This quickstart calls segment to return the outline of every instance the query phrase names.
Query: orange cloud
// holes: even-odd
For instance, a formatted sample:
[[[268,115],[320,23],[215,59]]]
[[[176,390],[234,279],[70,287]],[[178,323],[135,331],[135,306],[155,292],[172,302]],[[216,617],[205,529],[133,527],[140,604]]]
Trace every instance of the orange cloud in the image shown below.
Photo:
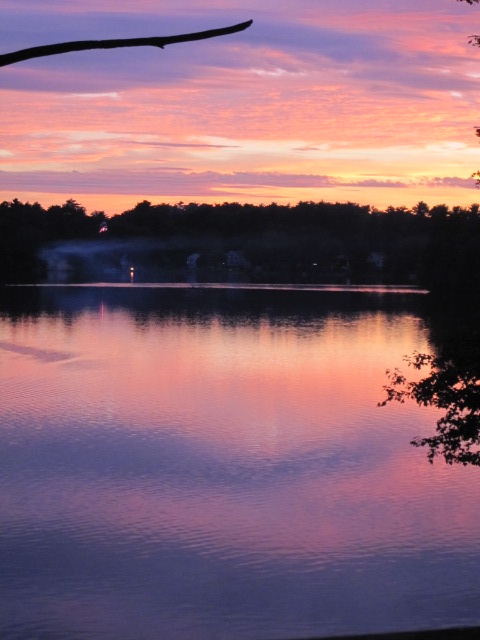
[[[446,0],[419,6],[409,2],[401,7],[359,11],[356,3],[326,4],[312,12],[311,3],[300,2],[292,13],[265,5],[248,33],[210,43],[113,57],[111,53],[60,56],[44,63],[24,64],[2,70],[0,156],[0,192],[2,199],[38,199],[43,205],[61,201],[65,192],[90,208],[119,212],[145,197],[170,202],[185,199],[210,202],[231,200],[269,203],[273,200],[294,203],[301,199],[352,200],[382,208],[390,204],[410,206],[421,199],[433,204],[468,205],[478,199],[468,177],[477,167],[478,146],[474,134],[479,96],[480,57],[467,43],[474,9]],[[145,33],[159,8],[148,1],[129,8],[129,23],[116,13],[116,3],[98,2],[98,27]],[[186,21],[165,3],[156,18],[168,19],[169,29]],[[41,188],[35,185],[40,171],[61,174],[58,191],[47,183]],[[223,23],[238,20],[239,9],[217,2]],[[123,189],[117,190],[107,174],[103,187],[92,176],[119,172]],[[47,29],[51,5],[37,4],[37,21]],[[21,19],[12,11],[9,19],[28,35],[29,23],[19,4]],[[88,4],[75,17],[76,30],[89,28]],[[187,24],[210,22],[212,16],[196,8]],[[233,185],[221,177],[242,172],[253,179]],[[305,175],[329,177],[329,184],[304,184]],[[71,25],[72,17],[65,8],[55,26]],[[285,176],[284,184],[261,181],[264,174]],[[175,185],[164,174],[159,182],[154,177],[158,168],[175,174]],[[31,187],[27,177],[20,186],[16,174],[31,175]],[[78,172],[86,179],[79,190]]]

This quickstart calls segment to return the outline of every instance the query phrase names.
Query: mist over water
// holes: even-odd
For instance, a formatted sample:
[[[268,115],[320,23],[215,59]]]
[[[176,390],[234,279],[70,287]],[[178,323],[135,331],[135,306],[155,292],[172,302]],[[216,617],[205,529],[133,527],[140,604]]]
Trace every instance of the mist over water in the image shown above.
[[[49,245],[40,251],[39,256],[46,264],[49,281],[67,281],[71,279],[80,277],[95,281],[124,278],[130,274],[130,268],[140,261],[144,264],[148,261],[148,256],[153,254],[157,255],[166,249],[166,243],[158,239],[138,238],[124,239],[109,239],[100,238],[96,240],[79,240],[65,241]],[[168,247],[172,246],[169,241]]]

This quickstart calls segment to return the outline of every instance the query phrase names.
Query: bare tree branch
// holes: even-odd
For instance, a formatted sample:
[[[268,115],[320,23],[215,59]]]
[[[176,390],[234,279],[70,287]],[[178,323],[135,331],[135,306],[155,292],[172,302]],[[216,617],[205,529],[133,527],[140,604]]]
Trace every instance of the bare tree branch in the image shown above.
[[[75,41],[28,48],[14,52],[0,55],[0,67],[35,58],[77,51],[97,49],[109,49],[125,47],[151,46],[163,48],[168,45],[184,42],[202,40],[235,33],[247,29],[254,22],[250,20],[232,26],[187,34],[161,37],[95,40]]]

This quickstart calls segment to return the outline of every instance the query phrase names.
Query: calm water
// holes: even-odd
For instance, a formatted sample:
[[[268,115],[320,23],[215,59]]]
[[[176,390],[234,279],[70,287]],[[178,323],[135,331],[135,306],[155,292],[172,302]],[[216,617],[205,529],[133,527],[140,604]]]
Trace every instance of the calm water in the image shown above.
[[[436,413],[405,404],[378,408],[387,367],[401,366],[403,354],[430,349],[428,331],[422,317],[422,296],[407,291],[246,289],[134,286],[119,287],[20,287],[1,292],[0,312],[0,637],[4,640],[39,638],[53,640],[111,640],[291,638],[480,624],[479,470],[427,463],[426,452],[408,444],[413,437],[434,433]]]

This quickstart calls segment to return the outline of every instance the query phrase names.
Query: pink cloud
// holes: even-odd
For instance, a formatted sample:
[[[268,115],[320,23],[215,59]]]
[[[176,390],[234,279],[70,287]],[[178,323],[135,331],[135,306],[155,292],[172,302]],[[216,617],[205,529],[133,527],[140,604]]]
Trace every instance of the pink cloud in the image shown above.
[[[476,63],[479,54],[466,43],[478,10],[450,0],[386,3],[372,10],[371,4],[352,0],[338,4],[305,0],[289,5],[268,2],[246,15],[242,4],[217,1],[206,10],[189,1],[181,6],[144,0],[134,4],[100,0],[73,5],[53,0],[48,3],[22,1],[5,3],[2,40],[4,50],[63,38],[114,35],[144,35],[160,28],[169,32],[231,23],[252,17],[255,23],[249,31],[229,38],[159,51],[84,53],[1,69],[0,114],[3,124],[0,137],[0,188],[9,198],[24,193],[79,193],[91,197],[96,193],[225,198],[238,194],[255,200],[278,198],[296,201],[311,189],[311,197],[337,196],[342,188],[356,189],[380,206],[385,191],[398,200],[423,187],[443,198],[444,188],[463,204],[470,197],[468,176],[476,169],[474,128],[479,97]],[[450,145],[449,153],[424,152],[430,144]]]

